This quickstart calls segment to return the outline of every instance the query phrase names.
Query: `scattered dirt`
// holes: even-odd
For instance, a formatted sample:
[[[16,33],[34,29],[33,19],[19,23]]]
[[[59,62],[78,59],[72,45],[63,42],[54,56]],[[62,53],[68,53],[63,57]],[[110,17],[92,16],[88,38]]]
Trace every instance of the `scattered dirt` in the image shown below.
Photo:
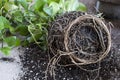
[[[23,51],[25,51],[23,56],[20,56],[21,60],[21,61],[23,64],[23,70],[25,73],[25,75],[21,77],[21,79],[19,80],[44,80],[46,67],[48,62],[48,56],[47,52],[45,52],[41,51],[39,47],[37,46],[39,45],[33,45],[35,44],[31,45],[27,48]]]
[[[55,78],[57,79],[55,80],[120,80],[120,63],[119,65],[120,61],[120,43],[118,44],[117,42],[117,44],[113,42],[115,44],[113,44],[110,52],[108,56],[99,63],[98,64],[94,64],[87,66],[81,66],[81,68],[75,66],[65,67],[60,67],[58,66],[55,70],[56,74]],[[47,67],[48,61],[48,57],[49,59],[47,52],[43,52],[36,46],[38,45],[31,45],[31,47],[27,48],[26,49],[23,57],[22,55],[21,58],[23,65],[23,70],[25,73],[25,75],[19,80],[45,80],[45,71]],[[48,77],[48,80],[54,80],[50,77]],[[87,69],[88,70],[84,70],[83,68]],[[120,36],[120,35],[118,36],[119,38]],[[120,34],[120,31],[119,32]]]

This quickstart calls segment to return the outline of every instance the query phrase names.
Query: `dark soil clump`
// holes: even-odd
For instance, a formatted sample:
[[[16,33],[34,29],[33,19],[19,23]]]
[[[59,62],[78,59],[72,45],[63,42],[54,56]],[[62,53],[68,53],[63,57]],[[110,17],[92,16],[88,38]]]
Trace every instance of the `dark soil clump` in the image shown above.
[[[54,21],[52,23],[50,27],[48,39],[49,48],[50,52],[54,54],[55,55],[59,54],[62,55],[68,55],[73,62],[79,65],[95,63],[99,61],[105,57],[108,53],[110,49],[111,44],[111,40],[110,33],[107,28],[107,27],[102,20],[102,19],[96,17],[91,15],[85,14],[84,14],[81,12],[72,12],[68,13],[67,15],[67,13],[59,17]],[[79,62],[76,62],[77,61]]]
[[[54,56],[50,59],[47,70],[48,71],[50,75],[54,77],[56,73],[54,71],[56,67],[55,67],[56,65],[63,66],[68,66],[75,65],[80,68],[83,64],[84,65],[88,66],[86,65],[93,64],[99,62],[109,53],[111,45],[111,38],[110,33],[106,25],[103,20],[103,19],[97,17],[92,15],[81,13],[83,12],[71,12],[64,14],[56,19],[52,22],[49,30],[48,39],[48,45],[50,53],[52,53]],[[66,64],[61,64],[58,62],[62,61]],[[70,64],[66,63],[66,61],[71,62]]]

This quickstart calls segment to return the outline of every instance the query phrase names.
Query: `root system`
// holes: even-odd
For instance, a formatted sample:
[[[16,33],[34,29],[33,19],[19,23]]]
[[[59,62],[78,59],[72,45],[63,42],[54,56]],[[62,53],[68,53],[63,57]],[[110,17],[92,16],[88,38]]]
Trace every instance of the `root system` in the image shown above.
[[[47,70],[52,76],[55,76],[54,72],[55,66],[56,64],[60,66],[67,66],[74,65],[78,66],[91,64],[96,63],[100,61],[109,53],[111,45],[111,38],[110,33],[106,25],[105,24],[104,20],[93,15],[86,14],[81,12],[68,12],[70,13],[66,13],[56,18],[56,20],[52,22],[49,30],[49,34],[48,38],[49,48],[50,53],[54,54],[50,61],[48,65]],[[66,63],[65,64],[61,64],[58,62],[62,61]],[[68,60],[68,63],[64,61],[66,60],[64,59]]]

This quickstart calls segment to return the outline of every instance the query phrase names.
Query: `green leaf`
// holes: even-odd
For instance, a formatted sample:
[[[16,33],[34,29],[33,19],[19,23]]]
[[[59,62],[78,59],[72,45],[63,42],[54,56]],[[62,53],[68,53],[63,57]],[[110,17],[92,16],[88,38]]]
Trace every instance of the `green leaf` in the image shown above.
[[[2,0],[0,0],[0,4],[2,4]]]
[[[32,2],[32,0],[27,0],[27,2]]]
[[[1,16],[0,17],[0,30],[7,28],[8,28],[12,27],[10,25],[10,23],[5,17]]]
[[[78,10],[85,12],[86,12],[87,9],[85,5],[84,4],[79,2],[79,5],[77,9]]]
[[[19,35],[25,36],[29,35],[28,27],[24,25],[20,25],[16,27],[18,28],[15,29],[15,32],[21,34]]]
[[[14,14],[13,12],[14,20],[18,22],[22,22],[23,20],[23,16],[22,12],[18,10],[19,11],[15,11]]]
[[[58,12],[60,9],[60,8],[59,4],[55,2],[51,2],[49,6],[52,7],[53,11],[52,9],[52,15],[55,16]]]
[[[82,11],[86,11],[86,6],[78,1],[79,0],[65,0],[67,1],[61,0],[60,3],[61,7],[63,8],[64,12],[67,11],[78,11],[76,10]]]
[[[65,0],[60,0],[59,3],[60,8],[61,6],[62,11],[65,11]]]
[[[48,2],[49,4],[53,2],[58,3],[61,1],[59,0],[48,0]]]
[[[14,32],[14,28],[12,27],[11,27],[10,23],[5,17],[1,16],[0,17],[0,30],[7,29],[9,29],[12,34]]]
[[[28,10],[28,4],[26,0],[18,0],[18,1],[22,6],[24,9]]]
[[[33,34],[31,38],[30,36],[28,39],[30,43],[33,42],[38,43],[36,44],[40,43],[38,41],[42,36],[42,34],[38,33],[39,34],[35,33],[37,34]]]
[[[9,55],[9,54],[11,50],[11,48],[9,47],[2,47],[4,48],[0,48],[1,52],[3,52],[3,54],[8,55]]]
[[[27,40],[23,40],[21,44],[22,46],[26,46],[29,45],[29,41]]]
[[[74,11],[76,7],[77,5],[78,7],[78,1],[76,0],[70,0],[65,2],[67,3],[65,4],[66,6],[66,10],[69,11]]]
[[[14,11],[12,10],[18,9],[18,6],[15,5],[11,2],[7,2],[7,4],[6,2],[4,6],[5,10],[10,11]]]
[[[35,10],[39,11],[43,10],[44,5],[47,3],[47,0],[36,0],[35,5],[34,6]]]
[[[52,6],[47,6],[49,7],[45,7],[43,8],[44,12],[50,16],[52,16],[53,8]]]
[[[13,47],[18,46],[20,45],[20,41],[17,37],[16,39],[16,36],[12,36],[4,38],[4,42],[6,42],[9,47]]]
[[[16,38],[15,47],[18,46],[20,46],[20,41],[21,43],[20,39]]]
[[[76,9],[79,5],[79,4],[78,0],[67,0],[65,3],[66,12],[67,11],[75,11]]]
[[[48,21],[48,17],[45,12],[40,12],[39,14],[41,19],[45,22]]]

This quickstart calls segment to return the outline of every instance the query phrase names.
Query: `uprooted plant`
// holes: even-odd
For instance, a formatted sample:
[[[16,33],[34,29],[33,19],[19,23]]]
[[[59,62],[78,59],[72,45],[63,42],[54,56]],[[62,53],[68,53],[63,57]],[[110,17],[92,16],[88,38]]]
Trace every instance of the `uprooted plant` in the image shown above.
[[[56,19],[56,20],[51,23],[51,26],[49,30],[48,43],[49,41],[49,50],[53,55],[49,62],[46,73],[46,80],[49,73],[55,80],[55,73],[54,68],[55,70],[56,65],[59,66],[66,66],[75,65],[79,67],[80,66],[84,65],[93,64],[99,62],[109,53],[111,45],[111,38],[110,33],[103,19],[96,17],[98,16],[86,14],[81,12],[70,12],[62,15],[57,18]],[[69,60],[68,62],[66,61]]]
[[[50,59],[46,70],[45,77],[47,80],[47,75],[49,74],[55,78],[55,72],[54,70],[56,66],[66,66],[75,65],[79,67],[82,65],[86,65],[96,63],[100,61],[109,53],[111,45],[111,40],[110,33],[107,27],[102,19],[97,17],[93,15],[89,15],[83,12],[84,10],[85,12],[86,8],[83,4],[78,2],[78,0],[32,0],[0,0],[0,41],[4,43],[6,43],[6,45],[2,45],[0,49],[4,54],[8,55],[10,50],[13,48],[17,46],[23,45],[27,45],[31,43],[36,43],[41,49],[46,50],[48,45],[48,47],[50,55]],[[50,26],[49,27],[49,22],[52,22]],[[74,11],[72,12],[69,11]],[[83,11],[81,12],[78,11]]]
[[[78,0],[0,0],[0,42],[2,42],[6,44],[7,45],[2,45],[0,49],[4,54],[8,55],[10,50],[15,47],[20,45],[23,46],[31,44],[29,43],[34,43],[38,44],[38,45],[41,49],[46,50],[47,48],[47,40],[48,30],[47,32],[48,25],[50,21],[54,20],[54,17],[58,14],[63,13],[67,11],[73,11],[77,10],[84,11],[86,10],[86,6],[85,8],[84,4],[78,2]]]

